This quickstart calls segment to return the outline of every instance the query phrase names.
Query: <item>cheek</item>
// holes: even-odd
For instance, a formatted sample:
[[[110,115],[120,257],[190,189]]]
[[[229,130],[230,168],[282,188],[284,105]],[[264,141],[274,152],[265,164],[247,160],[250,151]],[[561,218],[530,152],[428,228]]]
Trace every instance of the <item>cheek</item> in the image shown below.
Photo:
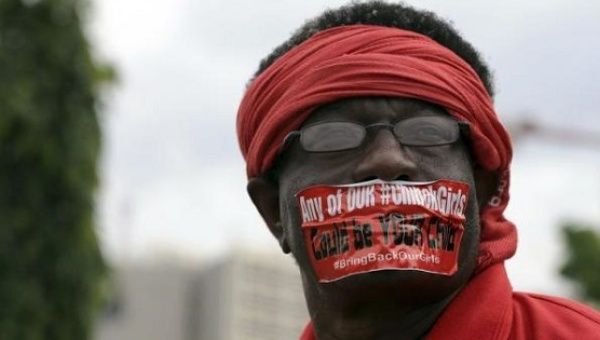
[[[418,168],[417,177],[412,180],[421,181],[428,181],[442,179],[449,179],[464,182],[470,184],[471,190],[475,190],[473,183],[473,171],[469,160],[465,157],[461,157],[452,152],[442,153],[437,153],[430,155],[426,152],[424,152],[414,157]]]
[[[298,209],[294,196],[295,192],[291,193],[286,191],[280,193],[280,206],[281,218],[285,231],[286,237],[292,253],[303,273],[310,272],[312,273],[312,268],[308,256],[301,227],[300,215]]]
[[[465,281],[471,276],[477,264],[477,259],[479,251],[480,233],[481,233],[480,226],[480,222],[478,212],[478,205],[475,194],[474,187],[471,187],[471,191],[469,197],[466,214],[466,219],[464,227],[465,229],[463,236],[459,258],[459,272]]]
[[[329,153],[309,153],[302,150],[298,145],[294,144],[280,160],[280,176],[281,194],[293,196],[297,192],[309,186],[317,184],[337,184],[350,182],[351,178],[347,174],[352,167],[353,162],[356,162],[356,156],[352,157],[352,153],[346,153],[342,152],[333,154]]]
[[[323,154],[312,154],[306,157],[303,162],[298,162],[294,164],[288,164],[285,170],[288,194],[292,195],[312,185],[333,184],[345,184],[353,182],[352,175],[353,170],[356,165],[357,159],[348,157],[342,157]]]
[[[472,240],[468,242],[472,242],[478,245],[479,242],[480,228],[481,230],[479,214],[478,203],[476,196],[475,188],[471,185],[471,190],[469,196],[469,201],[467,206],[465,226],[465,232],[469,234],[470,238],[466,238],[466,240]]]

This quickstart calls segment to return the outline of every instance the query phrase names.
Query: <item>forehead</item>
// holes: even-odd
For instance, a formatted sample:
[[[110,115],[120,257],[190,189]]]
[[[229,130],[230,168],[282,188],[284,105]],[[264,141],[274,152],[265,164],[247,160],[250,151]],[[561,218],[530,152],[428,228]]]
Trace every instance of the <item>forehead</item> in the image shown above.
[[[369,124],[379,122],[394,122],[413,117],[426,115],[433,116],[448,116],[448,113],[441,107],[435,104],[416,99],[393,97],[357,97],[343,99],[323,105],[315,109],[303,125],[311,124],[323,121],[353,121],[365,124]]]

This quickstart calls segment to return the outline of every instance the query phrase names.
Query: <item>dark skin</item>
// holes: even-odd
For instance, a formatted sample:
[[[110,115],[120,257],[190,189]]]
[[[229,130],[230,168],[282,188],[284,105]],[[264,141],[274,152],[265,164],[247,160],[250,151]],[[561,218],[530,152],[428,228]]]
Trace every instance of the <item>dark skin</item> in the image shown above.
[[[480,169],[472,162],[468,146],[463,139],[453,144],[433,147],[406,147],[399,144],[390,130],[382,129],[370,133],[361,148],[345,151],[325,153],[310,153],[303,150],[297,139],[281,155],[271,174],[251,179],[248,184],[249,194],[284,252],[293,254],[299,266],[308,307],[318,339],[418,339],[425,336],[446,306],[468,281],[474,271],[479,241],[479,201],[487,202],[496,184],[496,176]],[[386,270],[355,275],[330,283],[319,283],[311,264],[301,231],[298,209],[294,194],[310,185],[355,183],[375,179],[388,180],[428,181],[440,179],[449,179],[468,183],[471,188],[466,214],[467,219],[459,255],[458,271],[452,277],[416,271],[400,271]],[[324,121],[354,121],[366,125],[376,123],[392,123],[417,115],[448,115],[443,109],[433,104],[412,99],[372,97],[346,99],[320,107],[313,112],[303,125]]]

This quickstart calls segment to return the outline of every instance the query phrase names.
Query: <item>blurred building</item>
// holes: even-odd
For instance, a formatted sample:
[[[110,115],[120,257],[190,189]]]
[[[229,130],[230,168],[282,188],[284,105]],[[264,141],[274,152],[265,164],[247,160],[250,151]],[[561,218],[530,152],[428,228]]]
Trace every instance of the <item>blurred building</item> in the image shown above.
[[[189,304],[190,296],[194,295],[192,283],[197,274],[195,270],[182,267],[159,265],[130,265],[114,269],[114,293],[96,325],[96,340],[163,340],[168,339],[179,340],[190,339],[187,335],[189,327],[187,321],[190,317]]]
[[[291,259],[278,254],[263,254],[245,251],[238,252],[200,269],[187,266],[129,266],[116,269],[115,278],[115,295],[97,325],[96,340],[165,340],[226,340],[249,339],[274,340],[297,339],[309,317],[306,309],[297,268]]]

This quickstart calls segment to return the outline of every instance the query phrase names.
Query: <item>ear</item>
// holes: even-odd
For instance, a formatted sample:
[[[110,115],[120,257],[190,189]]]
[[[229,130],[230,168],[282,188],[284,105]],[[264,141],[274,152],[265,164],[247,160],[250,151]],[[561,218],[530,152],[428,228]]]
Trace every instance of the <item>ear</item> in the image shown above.
[[[498,181],[499,177],[496,172],[486,170],[475,164],[473,171],[476,188],[476,195],[480,210],[487,205],[492,197],[498,189]]]
[[[247,185],[247,190],[252,200],[271,232],[278,241],[283,252],[287,254],[290,253],[290,249],[285,229],[281,221],[281,216],[279,206],[279,190],[278,185],[271,180],[264,177],[256,177],[250,179]]]

